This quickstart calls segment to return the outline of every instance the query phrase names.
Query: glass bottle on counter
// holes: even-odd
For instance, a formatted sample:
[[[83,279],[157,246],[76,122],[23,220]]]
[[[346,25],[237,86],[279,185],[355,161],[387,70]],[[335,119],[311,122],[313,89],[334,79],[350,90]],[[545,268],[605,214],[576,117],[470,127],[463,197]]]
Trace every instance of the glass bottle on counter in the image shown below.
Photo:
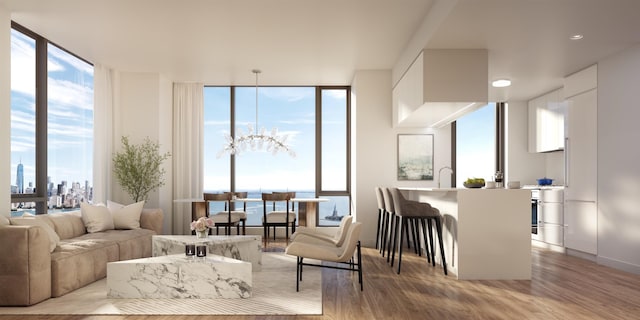
[[[503,178],[503,174],[501,171],[497,171],[495,174],[494,179],[496,186],[496,188],[503,188],[504,186]]]

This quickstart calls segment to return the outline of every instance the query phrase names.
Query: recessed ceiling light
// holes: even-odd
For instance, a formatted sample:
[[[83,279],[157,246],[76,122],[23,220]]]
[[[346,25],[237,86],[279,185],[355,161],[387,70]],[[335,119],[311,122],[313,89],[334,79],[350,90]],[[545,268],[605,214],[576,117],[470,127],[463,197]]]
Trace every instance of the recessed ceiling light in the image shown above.
[[[511,85],[511,81],[507,79],[499,79],[493,81],[492,84],[493,87],[507,87]]]
[[[570,39],[571,40],[578,40],[583,39],[583,35],[581,34],[575,34],[571,36]]]

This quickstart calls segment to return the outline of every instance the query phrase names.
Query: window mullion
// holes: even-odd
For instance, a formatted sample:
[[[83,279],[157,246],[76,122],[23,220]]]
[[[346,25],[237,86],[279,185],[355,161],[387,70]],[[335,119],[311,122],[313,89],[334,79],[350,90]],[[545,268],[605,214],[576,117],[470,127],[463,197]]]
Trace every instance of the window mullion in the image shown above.
[[[47,139],[47,113],[48,105],[47,88],[48,84],[47,55],[47,40],[41,37],[36,37],[36,92],[35,96],[36,110],[35,112],[36,116],[35,122],[36,128],[36,174],[36,188],[35,193],[38,200],[36,202],[36,214],[42,214],[46,213],[47,205],[47,155],[48,144]]]

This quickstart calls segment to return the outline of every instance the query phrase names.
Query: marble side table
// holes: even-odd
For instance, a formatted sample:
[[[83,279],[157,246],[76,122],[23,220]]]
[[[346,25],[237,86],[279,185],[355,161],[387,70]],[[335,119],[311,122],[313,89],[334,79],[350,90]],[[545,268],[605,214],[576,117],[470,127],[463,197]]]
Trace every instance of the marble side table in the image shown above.
[[[204,299],[219,298],[250,298],[252,291],[252,267],[251,263],[225,257],[209,254],[205,257],[188,257],[183,254],[178,254],[113,262],[107,263],[107,280],[108,298],[200,298]]]
[[[252,263],[253,271],[260,271],[262,262],[262,237],[255,235],[243,235],[217,236],[211,235],[206,238],[198,238],[193,235],[154,235],[152,239],[152,256],[158,256],[176,254],[184,254],[186,244],[193,244],[206,243],[208,253],[223,256]]]

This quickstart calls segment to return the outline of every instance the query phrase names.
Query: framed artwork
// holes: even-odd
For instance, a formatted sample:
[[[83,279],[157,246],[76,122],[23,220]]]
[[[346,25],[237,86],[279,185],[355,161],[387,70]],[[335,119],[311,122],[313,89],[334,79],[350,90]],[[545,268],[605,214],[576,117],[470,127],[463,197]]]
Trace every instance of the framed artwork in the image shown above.
[[[433,134],[398,134],[398,142],[397,140],[398,151],[397,172],[398,180],[433,180]]]

